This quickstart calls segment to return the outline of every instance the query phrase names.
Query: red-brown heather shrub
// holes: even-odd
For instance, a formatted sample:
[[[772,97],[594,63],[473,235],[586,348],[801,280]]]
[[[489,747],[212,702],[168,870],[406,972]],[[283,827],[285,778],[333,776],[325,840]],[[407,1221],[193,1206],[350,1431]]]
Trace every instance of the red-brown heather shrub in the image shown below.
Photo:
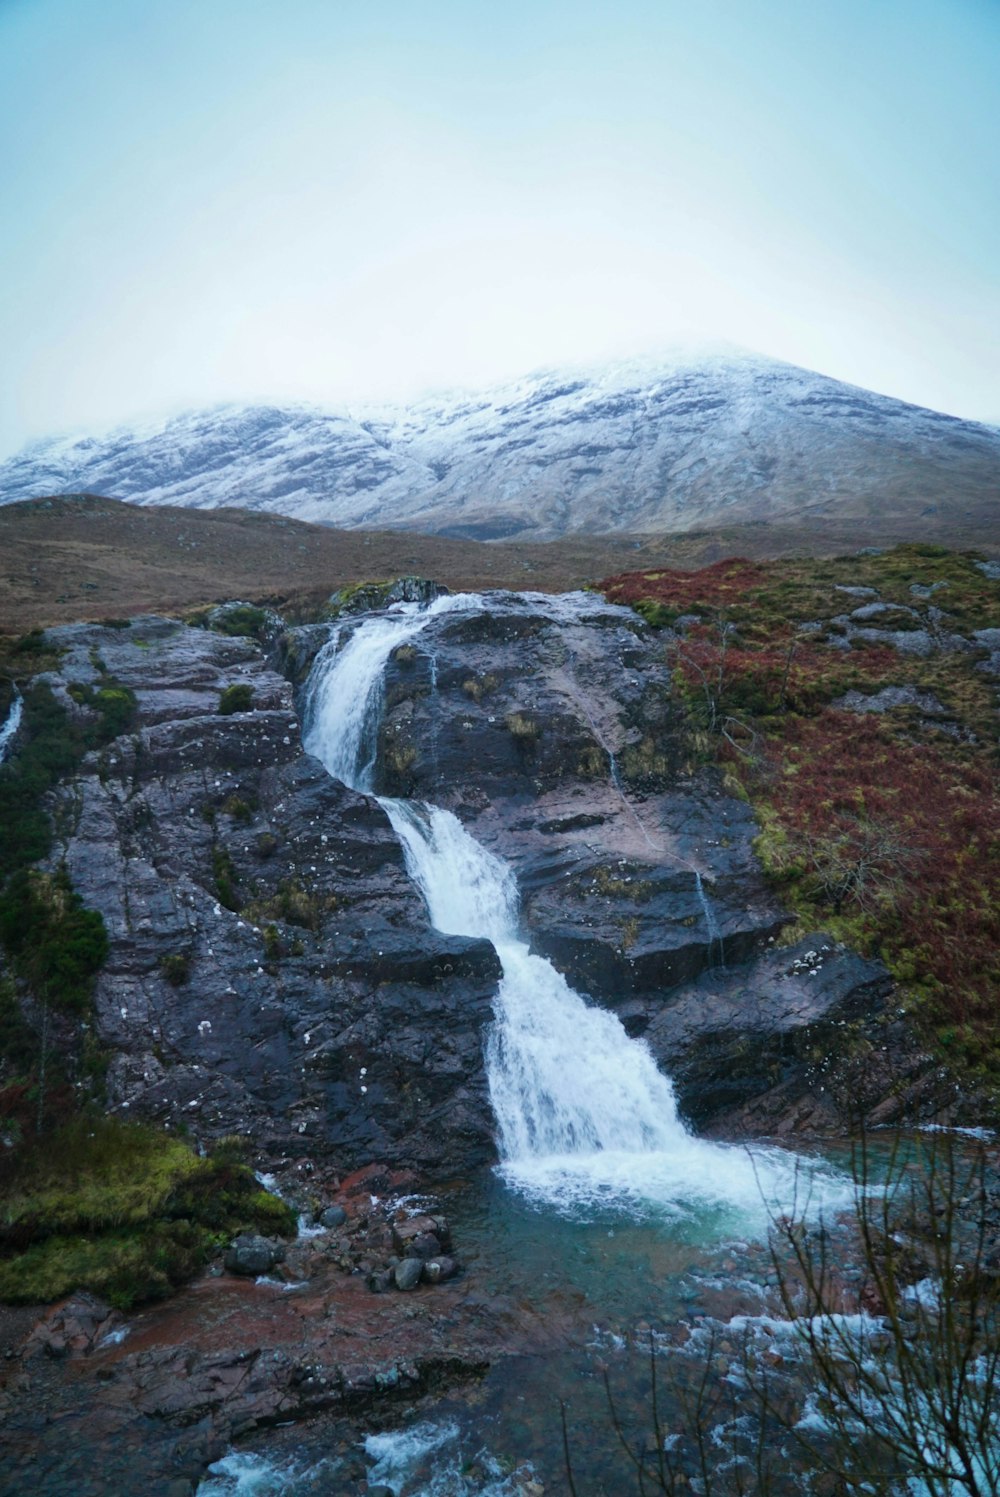
[[[1000,791],[997,784],[995,736],[983,730],[995,715],[973,656],[922,659],[883,644],[839,645],[844,629],[836,620],[859,603],[836,589],[837,581],[874,583],[887,599],[912,600],[911,582],[950,579],[938,602],[957,608],[963,629],[996,626],[998,598],[969,559],[949,553],[901,547],[881,557],[827,563],[722,561],[692,573],[670,569],[614,576],[601,585],[611,600],[632,605],[653,625],[669,625],[682,615],[698,615],[682,634],[667,634],[667,655],[696,727],[707,730],[713,756],[740,781],[763,820],[760,854],[801,918],[827,923],[868,950],[881,953],[940,1039],[970,1061],[996,1065],[1000,1056]],[[906,683],[952,697],[951,738],[915,710],[859,715],[830,705],[851,689],[867,693]]]

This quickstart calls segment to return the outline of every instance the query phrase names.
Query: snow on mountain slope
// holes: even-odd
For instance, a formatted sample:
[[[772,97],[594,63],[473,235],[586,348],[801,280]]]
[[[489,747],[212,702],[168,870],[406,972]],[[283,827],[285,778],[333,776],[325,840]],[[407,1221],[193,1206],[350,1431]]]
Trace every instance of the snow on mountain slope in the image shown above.
[[[750,521],[806,521],[811,515],[916,518],[930,512],[981,522],[1000,508],[1000,430],[922,409],[763,357],[727,353],[693,360],[644,360],[570,372],[544,372],[491,391],[427,399],[405,408],[368,406],[337,414],[303,406],[222,408],[101,437],[36,443],[0,465],[0,502],[70,491],[96,492],[142,504],[174,504],[206,508],[233,505],[350,527],[393,527],[475,538],[547,539],[568,533],[658,532]]]

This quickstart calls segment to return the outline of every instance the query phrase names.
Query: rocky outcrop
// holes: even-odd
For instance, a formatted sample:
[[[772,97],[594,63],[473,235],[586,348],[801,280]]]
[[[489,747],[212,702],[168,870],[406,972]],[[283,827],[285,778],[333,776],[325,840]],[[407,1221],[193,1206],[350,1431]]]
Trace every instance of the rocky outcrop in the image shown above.
[[[745,961],[781,927],[785,915],[765,887],[751,848],[757,828],[746,804],[722,793],[716,774],[684,766],[683,711],[674,698],[660,639],[631,613],[584,594],[548,599],[491,593],[480,609],[467,615],[442,614],[390,660],[379,749],[379,789],[433,801],[455,811],[476,837],[513,863],[522,890],[524,919],[532,942],[582,989],[603,1001],[616,1001],[623,993],[664,992],[722,959]]]
[[[675,1082],[682,1111],[699,1128],[732,1125],[772,1133],[788,1126],[838,1129],[856,1105],[857,1096],[827,1096],[818,1059],[847,1026],[876,1024],[892,985],[882,964],[866,962],[815,934],[787,952],[773,945],[788,918],[764,881],[752,847],[758,829],[747,803],[725,794],[714,771],[686,766],[682,708],[674,697],[660,637],[629,611],[584,594],[555,598],[492,593],[467,613],[442,613],[390,658],[376,772],[381,791],[434,801],[453,810],[479,840],[509,860],[518,874],[526,936],[583,992],[618,1011],[632,1034],[641,1034]],[[804,1110],[800,1099],[815,1092],[819,1105]],[[783,1098],[769,1110],[761,1098]]]
[[[490,944],[433,931],[380,805],[334,781],[303,749],[292,686],[252,640],[143,617],[126,629],[81,625],[49,632],[64,655],[51,684],[71,712],[88,712],[71,693],[109,675],[135,690],[138,720],[54,797],[62,856],[84,901],[104,914],[112,946],[97,986],[95,1018],[114,1108],[210,1137],[249,1133],[264,1157],[327,1157],[346,1169],[379,1158],[434,1174],[468,1169],[493,1157],[493,1127],[482,1054],[500,967]],[[686,1114],[705,1127],[795,1076],[807,1089],[816,1030],[877,1009],[887,985],[881,972],[840,955],[823,978],[783,975],[770,948],[786,917],[763,881],[751,846],[757,829],[746,803],[725,795],[714,772],[686,765],[682,720],[658,637],[630,612],[589,596],[492,595],[437,615],[389,660],[378,746],[377,789],[442,803],[515,867],[526,935],[586,994],[617,1009],[675,1077]],[[284,633],[271,658],[299,680],[332,628],[316,627]],[[332,627],[342,644],[357,625],[349,616]]]
[[[60,791],[54,810],[64,854],[77,890],[106,920],[112,947],[96,991],[96,1024],[108,1052],[110,1101],[118,1110],[190,1128],[202,1137],[248,1132],[266,1155],[332,1152],[345,1167],[382,1156],[433,1171],[470,1166],[491,1157],[492,1129],[482,1066],[481,1032],[489,1020],[498,967],[490,945],[435,933],[407,876],[396,839],[376,802],[345,789],[303,751],[289,683],[267,666],[256,643],[146,617],[122,631],[81,625],[50,633],[66,654],[53,685],[71,711],[80,711],[65,688],[95,679],[99,663],[137,694],[138,722]],[[247,710],[219,712],[226,691],[235,685],[249,689]]]
[[[882,963],[866,960],[825,936],[815,935],[787,947],[772,947],[750,965],[707,969],[694,982],[680,986],[658,1003],[642,997],[625,999],[618,1010],[630,1033],[642,1036],[664,1068],[670,1071],[682,1112],[694,1127],[735,1132],[750,1128],[750,1118],[758,1116],[758,1132],[822,1131],[843,1124],[845,1117],[873,1102],[859,1091],[849,1098],[837,1093],[834,1072],[854,1044],[868,1045],[893,984]]]
[[[268,660],[257,643],[147,617],[125,629],[78,626],[49,633],[64,655],[51,684],[70,712],[86,712],[69,689],[112,677],[135,690],[138,720],[52,797],[59,849],[85,902],[104,914],[111,953],[97,984],[94,1023],[108,1057],[110,1106],[205,1138],[247,1132],[309,1230],[288,1246],[241,1234],[217,1272],[127,1321],[86,1296],[57,1307],[0,1367],[0,1411],[10,1452],[0,1494],[42,1482],[78,1495],[133,1488],[178,1497],[241,1435],[306,1418],[380,1420],[386,1403],[475,1378],[489,1359],[564,1342],[570,1314],[592,1335],[591,1305],[506,1297],[469,1271],[438,1200],[412,1195],[420,1180],[371,1159],[453,1177],[493,1158],[482,1045],[500,969],[492,945],[433,931],[379,803],[336,782],[303,749],[293,691],[332,632],[326,627],[285,632]],[[902,1056],[914,1091],[929,1081],[926,1067],[894,1029],[886,971],[818,935],[780,949],[784,913],[764,884],[753,853],[754,819],[710,771],[686,765],[681,716],[657,637],[630,613],[587,596],[563,599],[499,595],[436,617],[389,662],[378,748],[379,789],[445,804],[518,871],[526,936],[595,1000],[612,1007],[673,1078],[682,1112],[695,1127],[727,1136],[841,1129],[858,1105],[876,1119],[893,1116]],[[334,627],[342,643],[357,625],[347,616]]]

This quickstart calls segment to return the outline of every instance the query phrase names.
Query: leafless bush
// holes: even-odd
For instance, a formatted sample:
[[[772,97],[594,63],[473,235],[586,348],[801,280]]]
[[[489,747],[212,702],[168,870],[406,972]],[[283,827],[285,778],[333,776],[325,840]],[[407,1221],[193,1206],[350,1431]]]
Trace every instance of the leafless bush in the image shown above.
[[[769,1334],[746,1332],[737,1355],[720,1374],[717,1333],[700,1342],[695,1362],[675,1349],[662,1356],[651,1339],[647,1395],[640,1433],[630,1432],[606,1372],[608,1420],[621,1454],[622,1478],[615,1492],[703,1494],[708,1497],[803,1493],[897,1497],[996,1497],[1000,1490],[1000,1194],[984,1148],[942,1136],[894,1146],[875,1179],[874,1148],[863,1142],[857,1153],[854,1231],[861,1282],[846,1296],[841,1237],[786,1216],[772,1224],[772,1259],[787,1327],[778,1352]],[[564,1408],[563,1435],[568,1486],[573,1497],[590,1497],[579,1461],[575,1462]]]

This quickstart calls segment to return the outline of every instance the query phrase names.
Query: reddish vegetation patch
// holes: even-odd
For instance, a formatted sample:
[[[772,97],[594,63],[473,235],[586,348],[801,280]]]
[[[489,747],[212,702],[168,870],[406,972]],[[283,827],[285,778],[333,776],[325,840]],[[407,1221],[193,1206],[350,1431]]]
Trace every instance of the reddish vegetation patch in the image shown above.
[[[765,714],[788,711],[812,715],[828,702],[852,689],[874,690],[900,682],[905,676],[897,650],[879,645],[847,653],[806,638],[793,638],[791,624],[778,642],[759,645],[743,643],[743,631],[722,637],[718,626],[696,625],[671,651],[672,661],[692,696],[705,696],[706,685],[714,692],[721,712]]]
[[[768,574],[763,566],[741,557],[723,560],[694,572],[667,569],[656,571],[624,573],[605,579],[600,586],[611,601],[633,606],[650,602],[666,605],[677,614],[730,607],[734,603],[745,603],[751,590],[766,583]]]
[[[956,1025],[972,1025],[985,1043],[998,1035],[997,995],[1000,991],[1000,907],[995,900],[1000,845],[1000,795],[990,768],[929,744],[903,741],[881,719],[830,710],[812,719],[789,715],[781,738],[768,746],[768,764],[774,774],[767,800],[794,844],[847,837],[859,848],[859,828],[883,827],[895,840],[903,874],[889,899],[876,902],[863,921],[900,977],[914,982],[933,1001],[937,1017]]]
[[[664,634],[668,658],[690,710],[694,752],[714,758],[754,804],[764,826],[757,850],[798,915],[884,957],[941,1042],[975,1065],[1000,1071],[1000,802],[996,773],[997,689],[981,671],[973,631],[1000,626],[1000,590],[969,557],[927,545],[830,561],[723,561],[694,573],[665,570],[617,574],[602,585],[611,600],[632,605],[656,628],[696,614],[683,630]],[[913,687],[908,703],[880,713],[847,712],[832,705],[850,691],[872,696],[887,687]],[[922,655],[858,637],[857,628],[877,627],[882,617],[887,630],[922,630],[929,644]],[[937,648],[948,634],[961,636],[959,650]],[[928,717],[917,704],[929,699],[938,703]],[[882,614],[867,611],[872,601],[884,605]]]

